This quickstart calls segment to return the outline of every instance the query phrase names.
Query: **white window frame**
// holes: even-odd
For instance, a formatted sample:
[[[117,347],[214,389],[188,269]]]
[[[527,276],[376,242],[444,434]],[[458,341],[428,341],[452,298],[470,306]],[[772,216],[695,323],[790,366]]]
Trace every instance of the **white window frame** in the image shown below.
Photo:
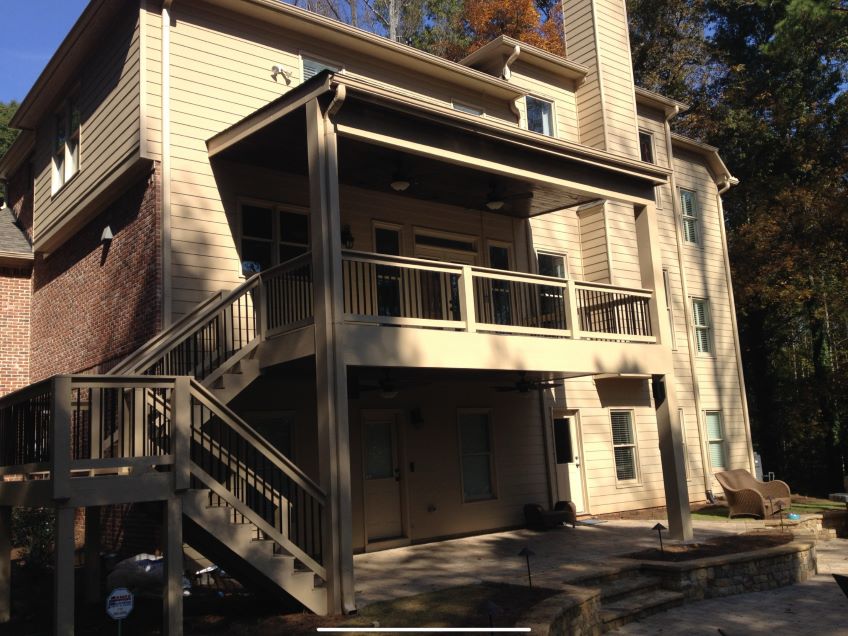
[[[451,105],[454,110],[470,115],[484,117],[486,114],[485,108],[468,102],[463,100],[451,99]]]
[[[695,297],[691,297],[692,313],[692,323],[695,351],[697,356],[708,357],[715,357],[715,345],[713,339],[712,320],[710,304],[708,298]],[[698,323],[698,312],[696,307],[700,303],[703,308],[704,323]],[[701,338],[699,337],[701,333],[705,333],[706,350],[701,350]]]
[[[639,461],[638,440],[636,430],[635,411],[631,409],[610,408],[608,414],[610,426],[613,462],[613,468],[617,487],[639,485],[641,478],[641,471],[639,465]],[[630,430],[632,437],[632,443],[626,444],[616,444],[614,436],[613,423],[613,413],[627,413],[629,417]],[[632,448],[634,477],[629,479],[619,479],[617,465],[615,457],[615,450],[618,448]]]
[[[404,226],[402,225],[384,221],[372,219],[371,240],[371,249],[374,254],[378,253],[377,250],[376,231],[379,229],[397,232],[400,255],[398,256],[403,256],[407,251],[407,247],[404,242]]]
[[[492,414],[492,409],[486,408],[459,408],[457,412],[456,421],[457,445],[459,464],[460,488],[460,500],[463,505],[468,505],[496,501],[498,497],[498,491],[496,461],[494,442],[494,430]],[[461,419],[462,415],[485,415],[487,419],[487,424],[489,440],[489,450],[487,454],[489,458],[489,464],[491,491],[491,497],[476,499],[466,499],[464,480],[463,460],[466,455],[463,451],[462,442]],[[481,455],[485,453],[469,454],[467,455]]]
[[[557,122],[556,103],[553,99],[534,94],[529,94],[524,97],[525,114],[524,112],[525,127],[528,131],[553,138],[557,138]],[[550,123],[551,127],[551,133],[548,135],[542,132],[534,131],[529,128],[529,108],[528,99],[533,99],[550,104],[551,108],[551,119]]]
[[[53,124],[53,144],[51,160],[51,196],[56,195],[80,171],[80,165],[82,126],[78,98],[75,94],[63,102],[61,106],[54,115]],[[58,123],[60,118],[65,129],[65,135],[60,145],[58,141],[59,136]],[[79,119],[76,128],[72,129],[75,111]],[[56,160],[61,155],[61,164]]]
[[[560,251],[545,249],[541,249],[536,251],[536,257],[535,261],[536,273],[541,274],[539,267],[539,256],[545,256],[558,257],[563,259],[564,275],[563,280],[568,280],[571,278],[570,269],[570,265],[567,251]]]
[[[720,410],[707,409],[703,411],[704,423],[704,427],[706,431],[707,441],[707,454],[711,469],[719,471],[728,469],[728,459],[726,437],[726,432],[724,427],[722,414]],[[708,416],[714,414],[718,417],[719,437],[712,437],[708,421]],[[723,465],[717,466],[713,464],[712,447],[716,444],[721,450],[721,456]]]
[[[697,192],[693,190],[685,188],[679,188],[679,198],[681,213],[681,230],[684,244],[699,247],[701,246],[701,233],[700,218],[697,200]],[[687,223],[691,223],[693,239],[690,239],[687,235]],[[689,194],[691,203],[688,210],[686,204],[684,195]]]
[[[638,131],[639,140],[640,158],[641,161],[655,165],[657,165],[656,147],[655,143],[654,134],[650,131],[640,128]],[[641,146],[642,148],[641,137],[643,134],[649,138],[650,144],[651,159],[649,162],[641,157]]]
[[[663,267],[662,271],[664,287],[666,299],[666,306],[668,319],[670,327],[671,339],[671,346],[673,351],[677,351],[678,347],[677,343],[674,316],[673,302],[670,271],[667,267]]]
[[[307,51],[300,51],[299,54],[300,62],[301,82],[309,81],[305,77],[305,64],[306,60],[312,61],[324,66],[333,72],[345,73],[345,69],[344,65],[337,61],[334,61],[319,55],[314,55]]]
[[[243,271],[243,249],[242,245],[244,239],[269,242],[273,245],[272,254],[272,267],[279,264],[279,245],[302,246],[298,244],[281,241],[280,233],[279,212],[287,212],[301,214],[307,218],[307,253],[311,248],[312,232],[309,217],[309,209],[303,206],[254,198],[240,197],[237,201],[238,218],[237,229],[239,252],[239,277],[247,278]],[[272,236],[269,240],[263,237],[244,236],[243,228],[243,206],[251,206],[267,208],[272,210],[271,225]]]

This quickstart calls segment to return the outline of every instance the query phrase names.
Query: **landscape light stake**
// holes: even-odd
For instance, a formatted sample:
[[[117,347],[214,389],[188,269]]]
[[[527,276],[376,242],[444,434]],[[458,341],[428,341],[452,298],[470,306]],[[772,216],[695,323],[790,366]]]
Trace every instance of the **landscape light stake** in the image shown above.
[[[663,541],[662,540],[662,531],[668,529],[660,523],[657,523],[652,529],[657,531],[659,539],[661,553],[664,553]]]
[[[530,566],[530,556],[534,556],[535,554],[533,551],[526,547],[519,552],[519,556],[523,556],[526,558],[528,578],[528,583],[530,588],[532,588],[532,578]]]
[[[494,617],[499,616],[503,614],[503,609],[498,605],[489,599],[486,603],[486,611],[488,615],[490,628],[494,628]]]

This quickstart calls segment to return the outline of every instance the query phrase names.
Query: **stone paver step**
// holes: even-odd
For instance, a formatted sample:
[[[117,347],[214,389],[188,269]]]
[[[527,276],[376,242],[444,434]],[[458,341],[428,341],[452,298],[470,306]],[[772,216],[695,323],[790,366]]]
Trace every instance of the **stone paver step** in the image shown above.
[[[635,620],[684,604],[685,596],[681,593],[668,590],[657,589],[638,593],[617,599],[609,603],[602,602],[601,617],[605,631],[610,631]]]
[[[619,578],[600,585],[602,602],[605,604],[612,604],[614,600],[627,595],[632,595],[638,592],[647,592],[659,589],[662,583],[662,578],[645,575],[635,574],[629,577]]]

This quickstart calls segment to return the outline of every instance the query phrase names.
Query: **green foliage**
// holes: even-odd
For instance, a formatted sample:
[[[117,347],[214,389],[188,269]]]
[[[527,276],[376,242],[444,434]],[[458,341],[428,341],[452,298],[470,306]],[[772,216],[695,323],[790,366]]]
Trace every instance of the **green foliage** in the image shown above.
[[[12,101],[8,103],[0,102],[0,157],[3,156],[14,141],[17,135],[17,130],[9,127],[8,124],[18,107],[17,102]]]
[[[26,508],[14,507],[12,518],[12,546],[22,548],[22,555],[28,567],[37,570],[45,569],[52,563],[52,556],[55,514],[51,508]]]

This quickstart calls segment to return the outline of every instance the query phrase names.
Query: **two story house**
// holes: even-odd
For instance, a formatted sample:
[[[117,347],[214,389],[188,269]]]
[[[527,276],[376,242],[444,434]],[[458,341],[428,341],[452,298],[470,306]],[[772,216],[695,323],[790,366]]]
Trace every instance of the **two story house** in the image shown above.
[[[17,323],[0,334],[0,387],[9,394],[0,399],[0,514],[17,504],[57,507],[56,633],[72,632],[74,511],[86,509],[87,558],[96,566],[100,528],[113,507],[161,501],[167,563],[169,630],[180,632],[179,576],[184,541],[245,582],[281,590],[319,614],[354,610],[354,553],[521,526],[526,503],[570,502],[578,517],[667,506],[672,536],[691,538],[689,504],[713,493],[715,471],[754,467],[720,196],[736,182],[714,148],[671,132],[670,122],[686,105],[634,86],[624,0],[565,0],[566,53],[561,57],[502,36],[455,63],[274,0],[92,0],[28,94],[11,123],[22,132],[0,164],[9,195],[0,236],[0,298]],[[3,584],[0,612],[8,618],[8,583]],[[95,566],[86,590],[98,590]]]

